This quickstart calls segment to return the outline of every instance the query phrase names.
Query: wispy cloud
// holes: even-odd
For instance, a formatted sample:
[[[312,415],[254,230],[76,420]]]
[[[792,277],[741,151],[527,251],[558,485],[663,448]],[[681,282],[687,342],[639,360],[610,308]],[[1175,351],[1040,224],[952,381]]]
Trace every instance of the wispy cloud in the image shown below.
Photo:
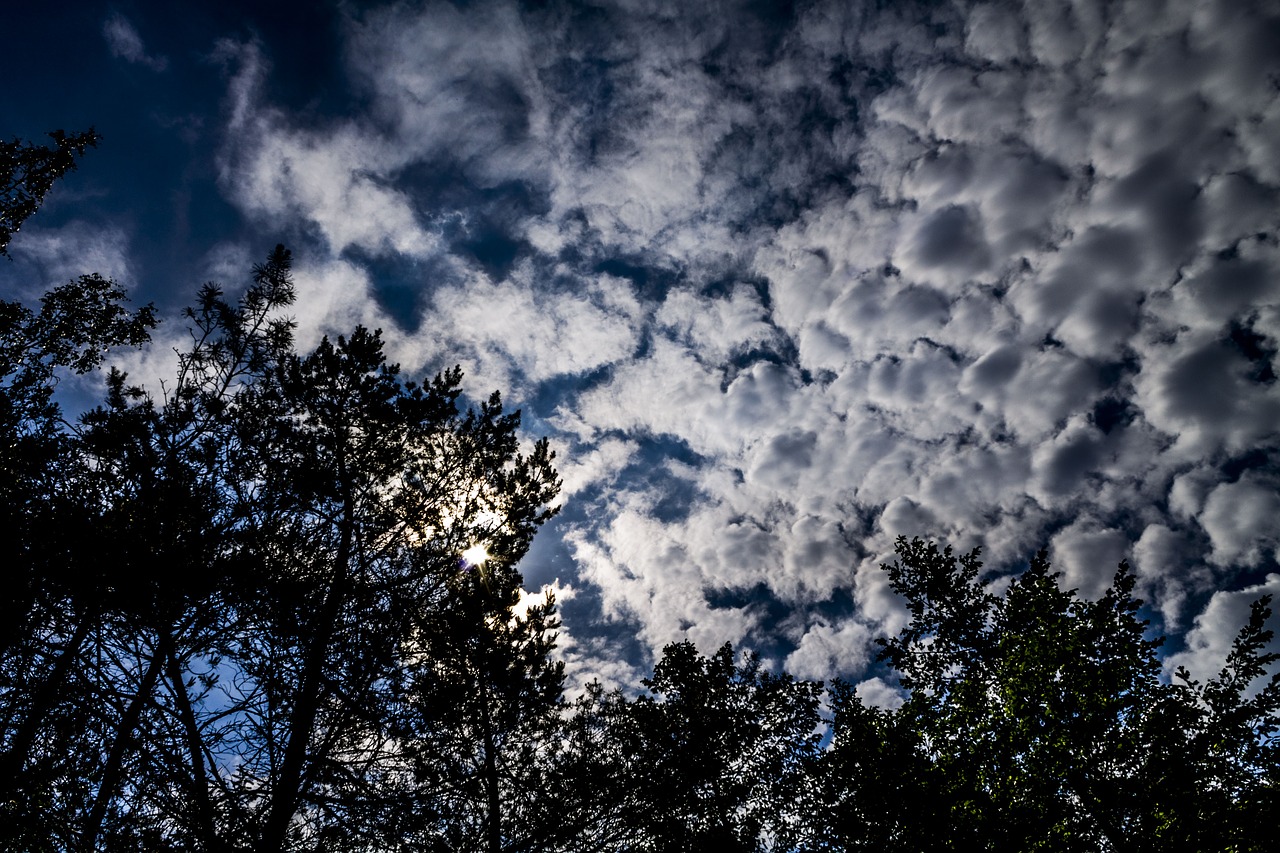
[[[168,60],[164,56],[149,54],[138,31],[128,19],[118,12],[112,12],[103,23],[102,32],[112,56],[124,59],[129,63],[138,64],[157,72],[165,71],[168,67]]]

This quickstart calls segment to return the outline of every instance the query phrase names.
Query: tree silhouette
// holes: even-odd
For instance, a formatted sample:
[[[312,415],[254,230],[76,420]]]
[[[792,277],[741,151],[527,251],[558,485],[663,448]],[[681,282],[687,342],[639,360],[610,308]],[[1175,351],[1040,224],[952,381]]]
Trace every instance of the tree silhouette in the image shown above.
[[[15,139],[8,142],[0,141],[0,255],[8,256],[8,247],[13,235],[18,232],[25,221],[34,214],[55,182],[69,171],[76,169],[76,158],[84,155],[87,148],[96,146],[101,137],[92,130],[68,135],[61,129],[48,134],[54,141],[54,147],[41,146]]]
[[[120,824],[115,835],[143,841],[156,832],[180,845],[212,850],[237,840],[264,851],[316,846],[342,850],[382,842],[415,803],[412,731],[396,724],[408,677],[422,653],[417,644],[461,572],[458,555],[476,541],[488,546],[487,578],[508,610],[521,578],[511,567],[543,521],[558,485],[545,442],[521,456],[516,443],[517,416],[503,414],[498,399],[464,415],[457,408],[460,374],[453,370],[422,386],[400,381],[397,368],[386,364],[379,335],[360,328],[303,356],[290,352],[287,327],[267,317],[290,297],[288,254],[279,248],[234,307],[208,288],[197,311],[195,344],[182,358],[179,382],[161,407],[144,398],[91,419],[98,431],[113,437],[140,416],[155,447],[196,461],[175,478],[181,482],[210,482],[200,540],[214,545],[181,568],[183,578],[196,578],[194,596],[181,586],[143,608],[158,624],[146,634],[147,663],[134,696],[153,695],[163,680],[166,698],[145,700],[157,714],[125,799],[117,797],[117,749],[109,754],[95,802],[116,801],[114,817],[95,804],[81,838],[91,843],[108,817]],[[155,518],[147,524],[170,546],[182,539]],[[122,735],[142,724],[130,704],[118,727]],[[473,636],[486,630],[483,618],[454,627]],[[149,549],[174,568],[173,550]],[[145,501],[164,513],[168,502]]]
[[[930,760],[923,737],[907,714],[866,705],[848,682],[836,681],[829,690],[831,743],[810,762],[810,786],[801,792],[806,808],[802,849],[829,851],[854,850],[883,851],[926,851],[964,848],[967,839],[951,817],[944,773]]]
[[[620,691],[605,695],[597,688],[584,698],[574,729],[576,762],[567,770],[577,781],[578,800],[567,810],[583,826],[582,839],[566,847],[573,850],[632,850],[636,851],[792,849],[798,843],[803,815],[797,812],[798,795],[807,783],[805,770],[818,748],[818,706],[822,685],[762,671],[759,660],[749,654],[739,666],[727,643],[710,657],[702,657],[691,642],[668,645],[651,678],[643,682],[648,691],[629,701]]]
[[[156,321],[150,305],[130,314],[121,287],[96,275],[86,275],[46,293],[38,312],[16,302],[0,301],[0,525],[7,533],[0,542],[0,560],[6,571],[6,592],[0,603],[0,843],[20,849],[46,849],[54,845],[63,825],[57,803],[84,795],[81,734],[91,726],[89,703],[68,703],[67,696],[89,693],[83,662],[101,615],[101,592],[92,576],[102,557],[96,537],[100,520],[96,475],[74,430],[68,429],[53,393],[64,372],[84,374],[97,369],[107,348],[142,345]],[[93,131],[68,137],[60,131],[52,134],[58,146],[53,150],[16,142],[0,144],[0,254],[7,254],[8,243],[56,181],[97,138]]]
[[[6,302],[0,315],[6,507],[15,535],[5,543],[17,572],[5,622],[3,701],[6,846],[54,849],[340,849],[384,845],[406,824],[396,816],[421,814],[426,734],[424,697],[428,657],[439,671],[448,646],[472,650],[498,695],[527,667],[553,714],[559,701],[559,669],[550,663],[554,603],[513,620],[521,579],[515,568],[559,489],[545,441],[519,452],[517,414],[504,414],[499,397],[464,414],[458,407],[461,373],[454,369],[423,385],[401,381],[397,367],[386,364],[379,334],[360,328],[303,356],[292,351],[291,324],[279,314],[293,300],[289,252],[278,246],[235,303],[209,284],[188,316],[192,336],[160,398],[110,371],[106,404],[67,425],[52,398],[59,370],[93,371],[105,346],[142,343],[153,320],[149,309],[128,315],[119,288],[92,275],[49,293],[39,314]],[[498,703],[482,700],[479,716],[496,721],[482,742],[500,742]],[[479,544],[488,558],[475,570],[459,563],[460,555]],[[450,617],[443,639],[440,609],[470,602]],[[449,777],[443,783],[458,789],[471,781]]]
[[[904,780],[910,794],[943,804],[947,814],[929,845],[993,849],[1093,850],[1202,849],[1232,843],[1239,850],[1265,849],[1257,820],[1275,801],[1280,672],[1250,693],[1280,655],[1266,653],[1269,598],[1258,601],[1221,674],[1203,687],[1181,672],[1173,684],[1162,682],[1156,650],[1163,641],[1147,639],[1129,567],[1122,562],[1108,591],[1092,602],[1062,589],[1043,551],[1000,597],[982,587],[978,551],[959,556],[930,542],[898,540],[898,560],[886,567],[894,588],[906,601],[912,620],[898,636],[883,642],[882,658],[895,668],[909,695],[892,724],[914,756]]]

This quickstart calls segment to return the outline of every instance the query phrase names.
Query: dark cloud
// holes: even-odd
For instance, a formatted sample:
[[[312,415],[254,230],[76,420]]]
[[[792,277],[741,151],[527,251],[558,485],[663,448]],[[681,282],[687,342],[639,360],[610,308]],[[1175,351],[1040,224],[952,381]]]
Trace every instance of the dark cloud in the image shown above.
[[[921,223],[908,250],[909,256],[916,264],[927,269],[943,268],[950,272],[978,272],[986,268],[990,259],[990,253],[983,237],[981,227],[973,212],[963,207],[952,206],[932,214]]]

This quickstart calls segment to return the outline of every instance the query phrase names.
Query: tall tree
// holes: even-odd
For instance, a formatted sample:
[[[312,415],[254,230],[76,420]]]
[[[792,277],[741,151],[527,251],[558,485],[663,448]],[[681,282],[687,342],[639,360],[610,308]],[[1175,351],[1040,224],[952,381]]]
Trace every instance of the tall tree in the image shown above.
[[[512,567],[551,512],[547,505],[559,488],[545,441],[522,455],[517,440],[518,415],[503,414],[498,397],[464,415],[457,410],[460,372],[445,373],[424,386],[400,382],[397,368],[386,365],[377,334],[359,328],[348,338],[326,341],[310,356],[288,358],[270,381],[253,388],[240,406],[245,437],[235,466],[249,500],[245,545],[254,562],[269,566],[272,588],[252,617],[251,633],[229,653],[244,677],[240,714],[257,732],[237,765],[237,809],[263,851],[322,838],[331,849],[379,841],[414,808],[412,745],[391,711],[405,701],[411,672],[439,649],[426,642],[443,610],[457,602],[456,588],[467,571],[460,556],[479,544],[488,552],[485,575],[497,602],[470,612],[473,622],[455,621],[454,629],[469,638],[489,632],[488,619],[508,618],[521,578]]]
[[[953,824],[945,774],[929,758],[922,735],[908,715],[865,704],[850,684],[837,680],[827,695],[831,713],[828,747],[809,762],[809,784],[797,792],[805,810],[799,849],[829,851],[867,850],[882,853],[903,853],[966,848],[961,828]],[[946,833],[938,831],[939,826],[949,827]]]
[[[93,769],[86,776],[93,791],[76,823],[75,846],[92,850],[102,838],[107,847],[126,847],[171,838],[190,848],[211,849],[215,846],[209,764],[198,721],[199,701],[212,693],[224,644],[245,624],[239,602],[262,590],[236,549],[245,510],[236,490],[234,406],[289,350],[291,323],[272,314],[293,300],[289,252],[278,246],[236,304],[227,303],[212,284],[202,289],[198,308],[187,312],[192,323],[190,347],[179,354],[177,374],[158,401],[114,370],[108,377],[108,404],[83,416],[79,438],[99,486],[100,544],[109,556],[101,576],[101,630],[95,634],[97,656],[111,662],[92,669],[98,724],[90,739],[98,753]]]
[[[277,315],[292,299],[289,253],[278,247],[234,304],[209,285],[190,314],[193,336],[163,397],[155,398],[114,371],[108,377],[108,401],[71,429],[57,417],[48,395],[57,364],[96,366],[96,349],[74,362],[80,347],[133,334],[151,318],[108,314],[114,324],[92,339],[52,309],[37,315],[15,309],[5,342],[15,353],[6,374],[12,401],[8,439],[38,432],[57,448],[30,478],[7,477],[14,515],[27,532],[15,541],[27,599],[16,597],[3,686],[4,762],[14,770],[5,803],[8,841],[20,847],[89,850],[175,847],[195,850],[389,847],[422,836],[419,804],[428,789],[421,773],[428,727],[404,720],[438,711],[421,703],[427,671],[463,677],[451,662],[469,660],[480,679],[450,686],[491,726],[478,733],[489,765],[485,802],[518,800],[512,784],[491,785],[509,717],[500,700],[530,680],[547,720],[559,709],[560,670],[549,661],[553,605],[514,618],[521,580],[514,566],[551,510],[558,483],[545,441],[520,452],[517,414],[504,413],[498,396],[470,412],[459,411],[460,371],[450,371],[419,387],[386,363],[379,334],[360,328],[303,356],[292,351],[289,323]],[[46,299],[58,311],[77,293],[113,306],[118,295],[93,279]],[[487,555],[481,572],[458,561],[479,546]],[[467,691],[476,683],[486,690],[479,705]],[[59,507],[44,515],[36,498]]]
[[[121,287],[97,275],[87,275],[47,292],[38,311],[14,302],[0,301],[0,528],[7,532],[0,546],[0,563],[6,567],[6,592],[0,599],[0,846],[39,849],[52,843],[59,825],[57,804],[83,797],[82,770],[74,744],[87,726],[88,706],[66,702],[67,695],[83,695],[83,654],[98,620],[102,597],[92,576],[100,560],[94,476],[75,431],[64,421],[54,393],[61,375],[96,371],[109,347],[142,345],[155,322],[151,306],[130,313]],[[70,136],[57,131],[54,149],[18,142],[0,143],[0,254],[6,254],[10,240],[55,183],[98,138],[92,131]]]
[[[552,767],[561,747],[563,711],[563,664],[550,658],[557,620],[552,596],[516,609],[519,586],[511,582],[509,563],[491,556],[457,573],[450,581],[445,602],[420,623],[415,642],[418,654],[408,674],[403,734],[410,746],[417,787],[415,817],[423,849],[500,851],[553,849],[561,829],[561,806],[550,790]]]

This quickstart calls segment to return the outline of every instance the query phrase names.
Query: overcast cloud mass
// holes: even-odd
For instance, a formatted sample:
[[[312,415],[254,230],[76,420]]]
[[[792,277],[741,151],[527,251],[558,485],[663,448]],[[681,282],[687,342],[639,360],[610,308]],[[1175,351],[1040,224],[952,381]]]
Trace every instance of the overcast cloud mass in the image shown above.
[[[900,628],[905,615],[880,568],[898,535],[940,538],[964,550],[980,544],[995,579],[1046,546],[1066,585],[1098,595],[1122,558],[1134,564],[1156,628],[1172,636],[1170,664],[1214,673],[1254,597],[1280,591],[1280,342],[1280,18],[1274,5],[1239,2],[633,3],[341,4],[297,25],[202,18],[186,25],[148,5],[84,6],[95,41],[84,45],[140,103],[137,136],[171,153],[168,168],[110,159],[111,119],[80,104],[59,119],[57,95],[17,115],[52,125],[3,129],[27,137],[81,120],[104,133],[104,167],[92,152],[52,213],[15,238],[4,288],[100,269],[164,305],[181,305],[205,277],[236,285],[277,240],[295,249],[301,343],[363,323],[383,328],[393,358],[415,372],[461,363],[477,398],[496,388],[524,413],[529,436],[550,435],[562,465],[564,510],[522,566],[530,590],[554,584],[563,606],[562,650],[578,677],[632,678],[665,643],[688,637],[708,652],[727,640],[755,649],[798,676],[872,678],[873,637]],[[110,195],[178,224],[76,212],[78,202]],[[883,681],[868,681],[867,695],[892,701]]]

